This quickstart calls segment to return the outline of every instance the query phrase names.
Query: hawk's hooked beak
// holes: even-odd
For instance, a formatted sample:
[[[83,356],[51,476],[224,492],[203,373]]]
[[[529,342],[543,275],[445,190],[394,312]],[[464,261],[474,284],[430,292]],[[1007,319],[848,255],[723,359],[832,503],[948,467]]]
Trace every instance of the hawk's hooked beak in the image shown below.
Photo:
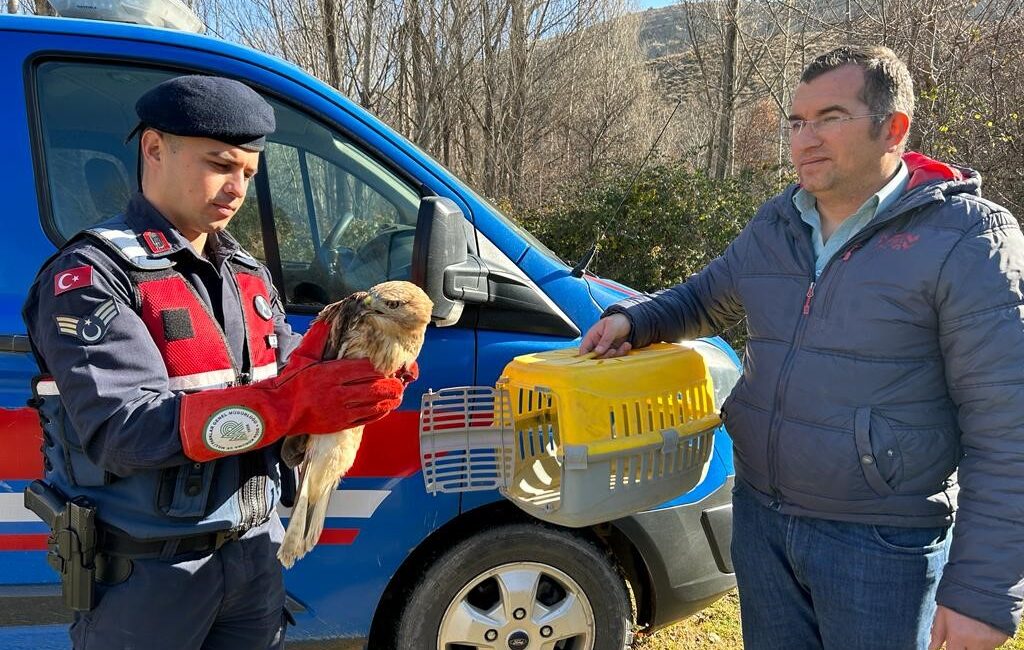
[[[372,293],[368,293],[367,297],[363,299],[364,308],[375,313],[384,315],[384,311],[379,306],[379,296]]]

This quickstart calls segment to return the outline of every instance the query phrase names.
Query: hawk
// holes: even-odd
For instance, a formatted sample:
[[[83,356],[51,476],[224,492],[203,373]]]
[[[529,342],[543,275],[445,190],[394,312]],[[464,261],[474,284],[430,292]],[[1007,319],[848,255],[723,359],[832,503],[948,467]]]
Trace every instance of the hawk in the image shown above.
[[[417,285],[402,281],[390,281],[376,285],[365,292],[358,292],[323,309],[316,320],[325,322],[330,328],[324,359],[367,358],[381,375],[390,376],[398,374],[415,361],[424,341],[425,329],[430,320],[433,303]],[[332,434],[309,436],[294,436],[286,439],[282,449],[282,457],[288,467],[299,467],[299,483],[295,505],[277,557],[287,569],[315,546],[322,532],[330,498],[340,480],[353,465],[364,429],[359,426]]]

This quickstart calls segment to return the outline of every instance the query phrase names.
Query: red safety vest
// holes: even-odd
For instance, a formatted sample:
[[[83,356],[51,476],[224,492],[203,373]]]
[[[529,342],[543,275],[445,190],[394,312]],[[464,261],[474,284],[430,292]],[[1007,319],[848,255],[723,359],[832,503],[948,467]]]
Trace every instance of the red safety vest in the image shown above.
[[[268,289],[254,259],[245,255],[246,264],[232,259],[228,260],[240,297],[247,338],[249,377],[240,377],[242,370],[234,366],[225,334],[215,319],[210,308],[182,275],[175,270],[169,260],[147,254],[139,244],[140,239],[152,253],[164,252],[170,248],[160,230],[147,231],[140,236],[128,229],[95,228],[86,232],[131,263],[135,270],[129,274],[140,300],[138,312],[158,348],[167,371],[169,389],[173,391],[192,391],[242,382],[263,380],[277,375],[277,343]],[[58,395],[52,380],[43,379],[36,388],[40,395]]]

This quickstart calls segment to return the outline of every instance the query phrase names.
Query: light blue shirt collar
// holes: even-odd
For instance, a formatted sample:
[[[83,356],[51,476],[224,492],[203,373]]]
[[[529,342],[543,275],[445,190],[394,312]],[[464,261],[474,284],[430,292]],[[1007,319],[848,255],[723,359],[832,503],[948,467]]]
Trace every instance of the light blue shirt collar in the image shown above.
[[[832,233],[827,242],[823,241],[820,215],[817,209],[815,197],[801,187],[793,197],[793,201],[800,214],[802,220],[812,228],[811,236],[816,260],[816,277],[819,276],[829,261],[850,239],[864,228],[873,218],[893,205],[903,193],[909,180],[909,174],[906,164],[901,161],[899,167],[893,178],[877,192],[867,199],[855,213],[849,217]]]

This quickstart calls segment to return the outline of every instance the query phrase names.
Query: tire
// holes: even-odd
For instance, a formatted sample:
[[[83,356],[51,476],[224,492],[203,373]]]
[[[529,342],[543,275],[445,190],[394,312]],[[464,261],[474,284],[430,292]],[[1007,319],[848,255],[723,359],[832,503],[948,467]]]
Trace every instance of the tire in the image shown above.
[[[632,635],[632,611],[625,584],[605,551],[581,535],[537,523],[520,523],[497,526],[461,541],[427,568],[416,585],[399,620],[395,639],[398,650],[622,650],[629,647]]]

